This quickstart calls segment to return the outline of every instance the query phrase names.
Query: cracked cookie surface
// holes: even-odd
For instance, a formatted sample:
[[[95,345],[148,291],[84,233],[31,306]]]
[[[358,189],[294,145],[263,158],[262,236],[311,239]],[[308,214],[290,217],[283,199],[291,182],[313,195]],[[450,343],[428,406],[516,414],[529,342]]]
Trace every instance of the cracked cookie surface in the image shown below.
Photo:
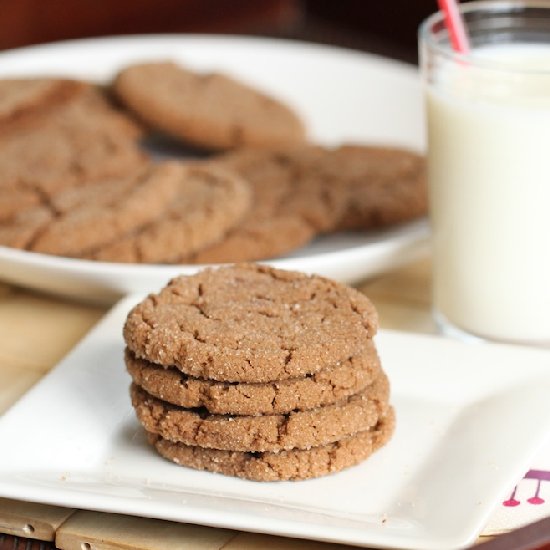
[[[281,102],[241,82],[222,74],[213,73],[203,74],[192,71],[171,62],[153,62],[133,65],[122,70],[116,78],[113,87],[120,100],[150,125],[193,144],[214,149],[227,149],[247,145],[271,146],[283,143],[304,141],[305,135],[304,127],[296,114]]]
[[[313,447],[307,450],[291,450],[276,452],[262,452],[258,453],[209,449],[172,442],[164,439],[155,434],[148,434],[149,441],[161,456],[179,465],[209,471],[256,481],[269,481],[302,480],[334,473],[357,464],[366,459],[388,441],[393,433],[395,424],[395,414],[391,406],[382,418],[371,428],[344,439],[323,446]]]
[[[220,239],[234,226],[238,223],[250,206],[251,196],[248,184],[236,175],[208,166],[178,164],[177,181],[177,192],[161,216],[136,231],[123,236],[113,242],[94,251],[86,257],[102,261],[128,262],[173,263],[179,261],[190,253]],[[143,207],[147,208],[147,203],[143,203]]]
[[[261,384],[245,383],[224,383],[190,377],[175,368],[166,368],[135,357],[128,349],[124,355],[127,369],[135,383],[153,396],[175,405],[188,408],[205,407],[210,413],[243,415],[282,414],[294,411],[307,410],[337,402],[366,388],[380,373],[380,363],[373,343],[369,341],[364,352],[317,373],[306,377]]]
[[[301,169],[301,157],[308,148],[265,150],[243,150],[223,156],[215,162],[220,165],[236,172],[250,183],[253,194],[253,205],[241,223],[222,240],[186,259],[190,263],[215,263],[249,261],[279,256],[306,244],[319,233],[331,229],[341,217],[344,211],[345,203],[342,193],[329,181],[322,177],[312,177]]]
[[[72,99],[90,87],[88,83],[68,79],[46,78],[24,78],[22,79],[8,79],[0,80],[0,121],[4,132],[7,124],[19,123],[25,116],[38,114],[44,109],[49,109]]]
[[[147,432],[155,433],[168,440],[208,448],[254,452],[306,449],[331,443],[372,427],[387,410],[389,395],[389,381],[382,372],[379,377],[364,390],[337,403],[309,410],[280,415],[247,416],[213,415],[202,409],[187,409],[169,404],[149,395],[133,383],[131,389],[132,402],[139,420]]]
[[[60,255],[73,256],[98,246],[105,244],[158,218],[164,211],[176,194],[178,181],[178,171],[174,163],[164,163],[137,170],[134,175],[122,179],[110,180],[92,185],[67,189],[44,201],[44,205],[34,213],[27,211],[17,216],[16,221],[0,226],[0,243],[10,246],[19,246],[32,251]],[[24,242],[5,242],[6,229],[17,225],[28,234]],[[36,227],[34,233],[30,232],[32,225],[31,220],[45,210],[49,215],[44,217],[45,224]]]
[[[310,147],[308,154],[303,154],[304,170],[333,182],[345,201],[345,207],[335,228],[337,230],[362,230],[376,228],[405,222],[426,215],[428,208],[428,200],[425,159],[422,155],[403,148],[348,144],[332,149]]]
[[[151,295],[131,310],[124,325],[124,338],[129,349],[138,357],[165,366],[174,366],[190,376],[226,382],[268,382],[304,376],[318,372],[361,352],[368,340],[376,333],[378,322],[376,310],[367,297],[355,290],[328,279],[251,264],[242,264],[218,269],[207,269],[195,275],[173,279],[158,295]]]
[[[54,195],[69,188],[91,184],[109,179],[123,178],[135,173],[138,168],[146,164],[147,157],[136,144],[142,129],[122,113],[113,108],[99,91],[89,86],[84,91],[61,104],[47,110],[42,109],[39,115],[25,116],[23,120],[9,125],[0,132],[0,221],[9,221],[28,208],[37,207]]]

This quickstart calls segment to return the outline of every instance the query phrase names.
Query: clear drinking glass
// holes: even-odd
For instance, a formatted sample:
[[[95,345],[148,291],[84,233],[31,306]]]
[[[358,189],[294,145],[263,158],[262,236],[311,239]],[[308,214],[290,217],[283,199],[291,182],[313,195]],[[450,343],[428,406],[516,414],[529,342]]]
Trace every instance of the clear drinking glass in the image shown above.
[[[428,147],[428,174],[433,242],[433,295],[434,313],[443,331],[495,340],[550,345],[550,2],[524,0],[504,2],[483,1],[465,4],[461,7],[472,50],[466,56],[452,50],[441,12],[430,16],[420,27],[420,56],[426,96]]]

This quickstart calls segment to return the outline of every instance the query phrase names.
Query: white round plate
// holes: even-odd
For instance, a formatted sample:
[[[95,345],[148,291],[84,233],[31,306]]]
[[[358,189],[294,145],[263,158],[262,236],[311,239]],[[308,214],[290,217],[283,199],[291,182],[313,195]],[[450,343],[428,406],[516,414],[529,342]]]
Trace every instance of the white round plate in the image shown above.
[[[172,59],[193,68],[226,72],[269,92],[289,103],[303,116],[312,140],[324,144],[337,144],[345,141],[400,145],[420,151],[424,150],[424,139],[421,88],[416,69],[397,62],[353,51],[289,41],[245,38],[164,35],[80,40],[8,51],[0,54],[0,78],[12,76],[55,75],[89,79],[106,83],[124,64],[147,59]],[[156,290],[175,275],[197,271],[199,266],[115,264],[62,258],[0,247],[0,277],[9,282],[82,300],[111,302],[123,294]],[[276,266],[324,275],[349,283],[397,266],[426,253],[429,231],[425,220],[383,231],[336,234],[320,238],[310,245],[284,258],[268,262]]]

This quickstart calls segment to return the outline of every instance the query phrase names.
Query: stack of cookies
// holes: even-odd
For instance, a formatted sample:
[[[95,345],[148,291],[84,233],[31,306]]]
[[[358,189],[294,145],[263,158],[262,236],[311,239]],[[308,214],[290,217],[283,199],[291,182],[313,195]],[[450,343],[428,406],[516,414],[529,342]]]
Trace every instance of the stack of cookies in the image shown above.
[[[307,479],[335,472],[364,460],[389,439],[394,428],[394,414],[389,402],[389,382],[383,371],[372,339],[377,329],[377,314],[369,300],[359,292],[327,279],[250,264],[241,264],[174,279],[158,295],[150,295],[129,313],[124,329],[126,366],[133,380],[131,388],[132,403],[151,444],[164,457],[184,466],[260,481]]]

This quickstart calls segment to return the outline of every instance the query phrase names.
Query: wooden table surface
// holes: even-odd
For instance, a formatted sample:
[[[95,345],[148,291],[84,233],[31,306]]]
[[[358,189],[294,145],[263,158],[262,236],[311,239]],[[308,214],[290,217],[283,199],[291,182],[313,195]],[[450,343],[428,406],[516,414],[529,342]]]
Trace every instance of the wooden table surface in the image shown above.
[[[347,548],[343,546],[285,539],[272,536],[260,535],[118,515],[83,511],[74,511],[55,507],[26,504],[0,499],[0,532],[54,541],[59,548],[74,550],[104,550],[126,548],[153,550],[191,549],[196,550],[269,550],[286,549],[293,550]],[[87,332],[106,312],[107,308],[79,304],[39,294],[0,283],[0,414],[6,410],[55,365]],[[432,333],[436,330],[430,314],[430,262],[425,260],[357,285],[375,304],[379,312],[382,327],[415,332]]]

